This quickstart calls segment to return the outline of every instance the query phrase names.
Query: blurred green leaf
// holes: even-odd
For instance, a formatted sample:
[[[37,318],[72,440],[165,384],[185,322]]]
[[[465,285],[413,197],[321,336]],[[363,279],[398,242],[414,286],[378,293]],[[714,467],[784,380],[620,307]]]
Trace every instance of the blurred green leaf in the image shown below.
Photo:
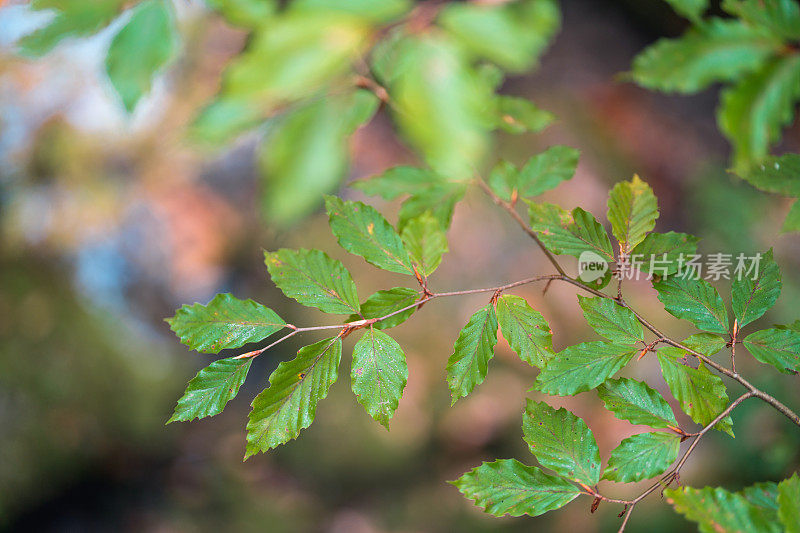
[[[800,196],[800,154],[785,154],[778,157],[766,157],[761,162],[751,166],[745,170],[738,172],[739,176],[758,189],[764,191],[794,197]]]
[[[778,532],[782,529],[775,523],[770,521],[767,511],[751,504],[740,494],[728,492],[721,488],[706,487],[702,489],[696,489],[689,487],[682,487],[674,489],[667,488],[663,491],[668,503],[672,504],[676,511],[697,524],[701,533],[717,533],[721,531],[756,532]]]
[[[380,213],[371,206],[358,201],[344,201],[334,196],[326,196],[325,201],[332,232],[336,236],[340,246],[349,252],[361,256],[369,263],[379,268],[397,273],[413,275],[414,271],[408,254],[399,235]]]
[[[256,29],[268,23],[272,17],[278,10],[278,0],[205,0],[213,10],[219,13],[230,23],[239,26],[250,29]]]
[[[458,39],[463,46],[476,56],[490,60],[505,69],[518,72],[528,70],[536,64],[540,56],[560,26],[560,13],[556,2],[552,0],[520,0],[513,2],[479,3],[449,3],[442,11],[439,17],[439,23]]]
[[[247,445],[245,459],[261,451],[267,451],[297,437],[302,429],[309,427],[314,420],[317,404],[327,396],[329,388],[337,380],[342,348],[341,340],[337,337],[323,340],[300,349],[293,360],[280,363],[269,379],[270,385],[253,400],[247,428]]]
[[[178,421],[187,421],[212,416],[222,412],[226,404],[235,397],[246,378],[253,358],[238,359],[234,358],[228,358],[215,361],[201,371],[190,381],[184,394],[178,401],[174,413],[167,423]]]
[[[331,258],[326,254],[318,250],[299,250],[281,249],[275,252],[265,252],[265,262],[273,282],[285,295],[296,300],[303,305],[315,307],[327,313],[342,314],[359,313],[359,304],[356,287],[349,273],[340,261]]]
[[[743,489],[740,493],[746,498],[748,502],[756,506],[769,510],[778,511],[778,505],[777,499],[778,493],[778,485],[773,482],[760,482]],[[773,519],[777,520],[777,514],[776,512]]]
[[[547,474],[537,467],[527,466],[513,459],[504,459],[484,464],[466,473],[457,480],[450,483],[457,487],[462,494],[490,514],[497,517],[505,515],[518,516],[524,515],[537,516],[564,506],[580,494],[579,489],[562,478]]]
[[[700,362],[697,369],[679,363],[677,359],[685,353],[677,348],[661,348],[657,353],[663,376],[673,395],[681,405],[681,409],[697,423],[704,426],[714,420],[728,405],[728,397],[726,388],[721,378],[713,374]],[[733,436],[732,419],[728,416],[716,424],[714,428]]]
[[[361,314],[352,314],[347,321],[356,321],[362,319],[379,318],[408,307],[416,302],[419,295],[416,290],[404,287],[398,287],[390,289],[378,291],[370,296],[361,306]],[[372,326],[377,329],[389,329],[402,323],[413,314],[417,308],[413,307],[376,323]]]
[[[760,68],[763,63],[780,49],[781,41],[763,29],[755,28],[739,21],[714,18],[700,26],[694,27],[678,39],[661,39],[635,57],[630,77],[641,86],[652,89],[685,93],[697,92],[716,82],[736,80],[745,74]]]
[[[708,0],[666,0],[673,8],[677,12],[695,23],[701,22],[703,13],[708,9]]]
[[[547,393],[561,396],[572,395],[593,389],[615,374],[626,365],[640,350],[632,347],[599,341],[594,341],[567,347],[549,360],[538,376],[534,385],[534,389]]]
[[[723,0],[722,7],[730,13],[741,18],[754,26],[763,27],[782,39],[789,40],[800,40],[800,7],[796,0]]]
[[[427,212],[407,222],[403,230],[401,237],[411,259],[420,275],[426,278],[435,272],[442,260],[442,255],[448,251],[446,235],[439,222],[431,213]]]
[[[743,339],[743,345],[755,358],[763,363],[770,364],[783,373],[797,373],[800,369],[800,333],[791,329],[771,328],[752,333]]]
[[[524,98],[500,95],[495,98],[496,114],[495,127],[509,133],[516,134],[531,132],[535,133],[539,132],[554,122],[555,116],[551,113],[538,107],[532,102]]]
[[[369,119],[377,108],[378,100],[370,92],[359,90],[350,94],[319,99],[290,112],[277,120],[260,149],[259,160],[261,170],[266,179],[266,189],[264,197],[264,212],[267,218],[279,224],[288,224],[307,214],[318,206],[322,195],[333,191],[345,175],[348,157],[348,139],[358,126]]]
[[[283,106],[314,97],[320,101],[306,101],[301,108],[307,110],[304,115],[293,122],[314,122],[309,116],[326,109],[328,102],[319,94],[334,82],[349,86],[345,79],[353,63],[365,49],[370,32],[369,26],[362,20],[346,14],[301,12],[276,15],[260,26],[251,38],[246,49],[229,64],[223,76],[222,88],[215,101],[197,117],[189,133],[196,141],[211,144],[228,141]],[[327,127],[306,125],[312,132],[305,135],[298,133],[304,128],[299,126],[297,135],[309,142],[317,139],[313,131],[330,130],[333,118],[320,119]],[[337,122],[342,122],[342,107],[347,107],[346,103],[333,99],[336,103],[331,105],[337,112]],[[222,125],[227,135],[214,131],[213,125]],[[222,111],[233,112],[233,117],[227,118]],[[252,120],[246,120],[246,110],[251,114]]]
[[[755,280],[747,275],[732,278],[732,306],[734,314],[738,321],[738,327],[741,328],[763,316],[765,312],[775,304],[781,292],[781,275],[779,267],[773,259],[772,248],[768,252],[762,254]]]
[[[579,295],[578,300],[587,323],[600,335],[615,343],[624,344],[634,344],[644,340],[644,332],[642,327],[631,310],[620,305],[612,299],[599,297],[590,298]]]
[[[647,384],[628,378],[607,380],[597,388],[598,397],[604,402],[606,408],[618,418],[639,425],[646,425],[655,428],[666,428],[679,426],[672,410],[659,392],[651,388]]]
[[[352,182],[351,186],[371,196],[380,196],[387,200],[392,200],[400,196],[418,193],[428,188],[431,184],[444,181],[442,177],[428,169],[410,166],[397,166],[388,169],[381,174],[373,177]]]
[[[612,226],[612,232],[620,244],[620,252],[626,254],[635,248],[655,226],[655,222],[659,215],[656,197],[649,185],[640,179],[638,175],[634,175],[631,181],[623,181],[616,184],[609,194],[608,203],[608,219]]]
[[[408,370],[405,356],[399,344],[388,335],[370,326],[354,346],[351,371],[352,389],[358,400],[372,417],[388,429],[390,420],[396,410],[407,382]]]
[[[153,77],[172,57],[178,44],[178,39],[170,6],[163,0],[146,0],[133,9],[133,13],[129,21],[117,34],[111,42],[106,59],[106,67],[109,78],[128,112],[132,112],[141,97],[150,90]]]
[[[715,288],[709,283],[702,279],[694,279],[688,275],[675,275],[653,283],[654,288],[658,291],[658,298],[665,305],[665,310],[677,318],[689,320],[699,329],[713,333],[728,334],[728,318],[726,309],[721,297]]]
[[[448,358],[447,371],[447,380],[451,393],[451,404],[455,403],[459,398],[468,396],[477,385],[483,382],[488,372],[488,363],[494,354],[494,347],[497,341],[497,334],[498,324],[494,306],[490,303],[472,315],[466,326],[462,329],[454,345],[454,353]]]
[[[523,361],[537,368],[542,368],[554,355],[552,343],[552,331],[544,317],[537,311],[530,307],[524,298],[514,295],[503,295],[497,299],[497,318],[503,335],[511,347]]]
[[[680,435],[663,432],[652,432],[648,433],[637,434],[623,440],[618,447],[611,452],[606,469],[603,474],[603,479],[624,483],[642,481],[664,473],[667,469],[677,458],[680,446]]]
[[[800,532],[800,478],[796,472],[790,478],[782,481],[778,486],[778,493],[777,497],[778,509],[778,516],[781,523],[785,528],[786,533],[796,533]]]
[[[125,3],[124,0],[95,0],[91,1],[79,0],[32,0],[31,7],[36,10],[55,10],[55,16],[48,24],[19,40],[17,44],[22,54],[35,57],[44,55],[57,45],[60,41],[68,37],[76,37],[92,35],[111,22],[119,13]]]
[[[614,261],[614,256],[611,243],[603,226],[589,213],[578,207],[571,212],[565,210],[553,204],[529,202],[529,212],[532,229],[538,233],[540,239],[549,250],[558,255],[564,254],[579,257],[584,252],[588,251],[597,254],[606,261]]]
[[[734,167],[738,169],[747,168],[767,156],[771,145],[780,140],[783,128],[792,122],[795,110],[795,105],[800,97],[800,54],[786,54],[775,57],[762,65],[759,69],[744,77],[735,85],[726,89],[722,92],[717,113],[718,126],[734,147]]]
[[[248,343],[260,341],[285,327],[285,323],[274,311],[251,300],[238,300],[230,294],[217,294],[206,306],[198,303],[181,307],[172,318],[165,319],[174,333],[180,338],[182,343],[197,351],[208,353],[217,353],[223,349],[238,348]]]
[[[362,18],[374,23],[387,23],[398,18],[407,12],[413,5],[412,0],[293,0],[289,5],[289,9],[294,12],[306,11],[312,14],[328,11],[335,13],[344,13]]]
[[[800,231],[800,202],[795,201],[792,205],[785,219],[781,229],[781,233],[793,232]]]
[[[601,465],[599,450],[594,436],[583,420],[564,408],[556,409],[545,403],[528,399],[523,417],[523,436],[531,452],[541,465],[551,469],[561,476],[589,485],[594,485],[599,481]]]
[[[441,34],[433,32],[419,35],[403,35],[393,40],[388,39],[373,51],[373,70],[389,93],[392,104],[390,108],[401,133],[413,148],[419,152],[432,169],[451,179],[470,180],[488,150],[488,130],[492,127],[488,111],[494,98],[493,89],[487,82],[469,63],[461,48]]]

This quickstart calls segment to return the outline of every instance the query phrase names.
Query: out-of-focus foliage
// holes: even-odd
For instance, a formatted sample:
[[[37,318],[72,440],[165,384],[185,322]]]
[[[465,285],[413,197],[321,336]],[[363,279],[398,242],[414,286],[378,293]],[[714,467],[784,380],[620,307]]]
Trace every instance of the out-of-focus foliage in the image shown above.
[[[735,169],[742,171],[763,160],[782,135],[782,129],[792,122],[800,95],[800,5],[794,0],[724,0],[721,7],[735,18],[703,17],[709,6],[708,0],[689,1],[671,0],[672,7],[692,21],[692,27],[679,39],[662,39],[639,54],[634,61],[630,77],[641,86],[663,91],[694,93],[720,81],[727,85],[721,94],[717,115],[718,126],[734,147],[732,162]]]
[[[493,129],[518,133],[541,130],[553,117],[526,100],[495,94],[506,72],[523,72],[533,67],[560,25],[560,15],[554,0],[522,0],[482,4],[414,4],[406,0],[294,0],[286,2],[247,0],[212,0],[209,7],[250,34],[245,49],[231,60],[223,75],[221,90],[190,126],[189,138],[214,149],[257,127],[266,126],[258,162],[264,179],[263,211],[270,222],[289,224],[318,207],[320,195],[334,190],[348,169],[348,139],[359,126],[369,121],[380,102],[389,106],[399,134],[432,169],[456,181],[466,180],[486,163]],[[34,10],[56,10],[56,17],[47,25],[21,40],[19,49],[31,55],[42,55],[64,38],[90,35],[109,23],[123,10],[128,21],[112,40],[106,63],[109,77],[127,110],[132,112],[143,94],[149,90],[152,80],[175,55],[177,28],[169,0],[79,2],[42,0],[33,3]]]

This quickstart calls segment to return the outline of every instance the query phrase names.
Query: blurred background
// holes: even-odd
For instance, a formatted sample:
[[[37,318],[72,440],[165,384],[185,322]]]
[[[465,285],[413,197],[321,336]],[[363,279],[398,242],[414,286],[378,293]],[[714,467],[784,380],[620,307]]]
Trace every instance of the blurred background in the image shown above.
[[[313,326],[331,319],[291,302],[270,285],[261,249],[315,246],[346,262],[363,295],[404,282],[339,250],[320,211],[291,227],[276,229],[261,219],[256,192],[260,186],[252,156],[259,139],[252,134],[219,151],[201,151],[182,140],[187,121],[217,90],[221,69],[244,45],[244,35],[194,1],[177,3],[183,40],[179,59],[130,117],[120,107],[101,70],[110,35],[106,30],[89,39],[67,40],[42,59],[33,61],[15,55],[14,41],[42,22],[23,2],[9,1],[0,12],[0,531],[324,531],[329,532],[616,531],[620,508],[605,503],[591,516],[586,497],[540,518],[497,519],[484,514],[446,483],[487,459],[511,457],[533,464],[520,433],[521,412],[536,370],[521,363],[501,339],[486,382],[451,409],[443,370],[459,330],[485,297],[442,300],[428,305],[393,333],[406,350],[411,377],[389,432],[372,420],[354,400],[347,379],[340,379],[317,411],[316,422],[295,441],[242,463],[248,402],[266,385],[269,372],[301,346],[319,339],[310,334],[258,357],[238,398],[219,416],[191,423],[164,425],[188,380],[212,358],[185,350],[162,320],[184,303],[205,302],[221,291],[269,305],[290,323]],[[714,126],[715,89],[693,97],[667,97],[617,81],[635,54],[658,37],[680,35],[686,24],[659,0],[562,0],[563,26],[535,74],[509,79],[502,92],[529,97],[559,118],[544,134],[499,137],[496,154],[519,163],[553,143],[575,146],[583,153],[576,177],[545,197],[568,208],[580,205],[604,219],[607,189],[637,172],[654,187],[662,209],[657,229],[690,232],[702,237],[701,252],[752,253],[774,246],[783,272],[784,294],[764,322],[786,323],[798,317],[800,238],[778,233],[788,206],[783,200],[760,193],[725,172],[729,147]],[[490,286],[550,271],[539,252],[519,229],[476,192],[458,206],[449,236],[450,252],[430,283],[438,291]],[[684,484],[722,484],[733,491],[757,481],[783,479],[800,463],[800,433],[781,416],[752,401],[734,412],[736,440],[712,431],[682,472]],[[414,158],[395,137],[383,110],[353,137],[350,179],[363,178]],[[553,285],[544,298],[539,286],[518,291],[551,322],[556,348],[595,337],[584,324],[572,288]],[[549,398],[589,420],[604,457],[624,438],[640,429],[610,417],[592,391],[572,398]],[[632,515],[630,531],[679,531],[691,528],[654,494]],[[798,381],[741,357],[739,370],[796,410],[800,405]],[[646,281],[629,287],[632,302],[668,332],[680,337],[691,332],[662,312]],[[655,361],[645,359],[625,371],[666,391]],[[783,149],[800,149],[800,127],[786,131]],[[629,489],[606,482],[609,496],[630,497]],[[393,220],[398,205],[369,199]],[[362,195],[344,187],[342,196],[363,199]],[[350,374],[345,356],[339,377]]]

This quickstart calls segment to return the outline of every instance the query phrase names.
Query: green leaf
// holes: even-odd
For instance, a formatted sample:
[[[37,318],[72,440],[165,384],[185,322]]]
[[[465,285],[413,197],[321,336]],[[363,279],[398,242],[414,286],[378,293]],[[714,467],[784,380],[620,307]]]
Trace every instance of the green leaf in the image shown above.
[[[698,333],[687,338],[681,343],[685,346],[697,352],[710,357],[721,351],[726,345],[727,341],[718,335],[707,333]]]
[[[206,306],[198,303],[181,307],[173,317],[166,320],[173,332],[180,338],[182,343],[199,352],[216,353],[224,349],[237,348],[249,343],[260,341],[285,327],[285,323],[274,311],[251,300],[238,300],[230,294],[217,294]]]
[[[28,56],[36,57],[44,55],[57,45],[60,41],[68,37],[75,37],[88,36],[97,32],[111,22],[120,13],[125,0],[96,0],[89,2],[82,0],[32,0],[31,5],[34,10],[55,10],[55,15],[48,24],[25,36],[17,43],[21,53]]]
[[[680,446],[680,435],[661,432],[641,433],[625,439],[612,451],[609,458],[607,467],[603,475],[603,479],[619,482],[636,482],[651,478],[664,473],[667,469],[677,458]]]
[[[758,360],[764,363],[773,365],[780,371],[784,373],[797,373],[800,369],[800,333],[791,329],[771,328],[752,333],[745,338],[743,342],[744,347]]]
[[[410,0],[293,0],[289,6],[290,11],[306,11],[311,14],[328,11],[334,13],[344,13],[359,17],[373,23],[386,23],[396,19],[401,16],[411,8],[413,4]]]
[[[442,260],[442,255],[448,251],[446,235],[438,219],[433,216],[429,211],[409,221],[408,221],[402,232],[401,238],[418,273],[426,278],[435,272]]]
[[[278,11],[278,0],[206,0],[210,7],[215,11],[219,13],[230,23],[239,26],[250,29],[256,29],[268,23],[273,15]]]
[[[519,184],[519,171],[514,164],[502,159],[494,167],[490,173],[487,180],[488,185],[497,196],[506,201],[512,201],[518,192]]]
[[[594,485],[599,481],[601,465],[598,446],[592,433],[583,420],[564,408],[556,409],[543,402],[539,402],[528,399],[523,419],[523,436],[532,453],[542,465],[567,478],[589,485]]]
[[[186,135],[189,140],[194,143],[211,147],[216,147],[224,144],[263,122],[264,118],[259,106],[255,103],[239,99],[217,97],[203,109],[193,121]]]
[[[178,401],[174,413],[167,423],[178,421],[187,421],[212,416],[222,412],[227,403],[235,397],[246,378],[253,358],[238,359],[234,357],[215,361],[201,371],[190,381],[184,394]]]
[[[494,347],[497,341],[497,334],[498,324],[494,307],[491,303],[472,315],[466,326],[462,329],[454,345],[454,353],[449,357],[447,367],[447,379],[451,394],[451,404],[455,403],[459,398],[467,396],[478,384],[482,383],[488,373],[488,363],[494,354]]]
[[[724,0],[722,6],[726,11],[743,19],[752,25],[762,27],[784,40],[800,40],[800,5],[794,0]]]
[[[414,194],[424,191],[434,183],[443,182],[444,178],[428,169],[410,166],[397,166],[388,169],[380,175],[352,182],[351,186],[371,196],[380,196],[387,200],[392,200],[400,196]]]
[[[631,263],[644,272],[662,276],[674,274],[680,270],[684,262],[688,260],[696,253],[698,238],[684,233],[670,232],[666,233],[649,233],[631,252],[630,259]]]
[[[450,482],[465,496],[488,513],[498,517],[503,515],[520,516],[524,514],[531,516],[537,516],[564,506],[580,494],[579,489],[562,478],[547,474],[537,467],[527,466],[513,459],[504,459],[489,463],[485,463],[466,473],[457,480]]]
[[[489,114],[494,96],[493,87],[475,70],[463,49],[442,33],[426,32],[412,35],[398,34],[399,38],[385,40],[372,51],[372,68],[382,85],[387,88],[392,102],[391,111],[402,135],[433,170],[451,179],[470,180],[488,151],[490,120]]]
[[[404,201],[399,212],[398,228],[402,231],[409,221],[427,212],[431,213],[439,222],[444,229],[450,227],[455,206],[463,197],[467,187],[465,183],[440,183],[431,186],[413,195]]]
[[[691,417],[694,422],[703,426],[714,420],[728,405],[728,397],[725,385],[719,376],[712,374],[701,362],[697,369],[679,363],[677,358],[682,356],[685,352],[674,348],[663,348],[658,351],[658,358],[662,371],[663,376],[673,395],[679,402],[683,411]],[[732,421],[730,415],[716,424],[714,428],[733,436]]]
[[[523,361],[533,366],[541,368],[553,357],[552,332],[547,322],[539,312],[531,308],[524,298],[514,295],[502,295],[497,301],[497,318],[503,335],[511,347]]]
[[[618,418],[639,425],[646,425],[655,428],[666,428],[679,426],[672,410],[659,392],[642,382],[627,378],[607,380],[597,388],[598,396],[604,403],[606,408]]]
[[[397,408],[408,379],[408,369],[405,356],[399,344],[388,335],[370,326],[354,346],[351,372],[352,388],[358,400],[372,417],[388,429],[389,421]]]
[[[800,231],[800,202],[795,201],[792,205],[785,219],[781,229],[781,233],[795,232]]]
[[[317,308],[327,313],[341,314],[358,313],[359,307],[356,287],[349,273],[340,261],[331,258],[319,250],[297,250],[281,249],[275,252],[265,252],[265,262],[273,282],[286,295],[304,305]]]
[[[778,495],[778,485],[773,482],[760,482],[743,489],[741,493],[747,500],[751,504],[768,510],[777,511],[778,507],[777,497]],[[775,513],[774,520],[777,520],[777,513]]]
[[[578,295],[578,300],[587,323],[600,335],[615,343],[624,344],[634,344],[640,341],[644,341],[644,332],[642,327],[631,310],[620,305],[612,299],[599,297],[591,298]]]
[[[348,139],[358,126],[369,119],[377,108],[378,100],[371,92],[358,90],[351,93],[312,100],[308,104],[298,107],[276,120],[259,150],[259,168],[266,181],[263,209],[266,217],[275,223],[288,224],[307,214],[317,207],[323,194],[333,191],[346,174],[348,159]]]
[[[746,168],[768,155],[770,146],[780,140],[782,128],[793,121],[795,105],[800,97],[800,54],[785,54],[774,57],[753,73],[743,78],[734,86],[726,89],[722,92],[717,113],[717,121],[720,129],[734,146],[734,168]]]
[[[571,346],[559,352],[549,360],[537,377],[534,388],[539,391],[560,396],[571,395],[593,389],[615,374],[629,362],[640,350],[632,347],[597,341]]]
[[[741,328],[763,316],[765,312],[774,305],[781,292],[781,278],[780,269],[773,259],[772,248],[762,255],[755,278],[740,275],[732,280],[732,305],[734,314],[738,321],[738,327]]]
[[[326,339],[300,349],[293,360],[280,363],[269,379],[270,385],[254,399],[247,426],[247,445],[245,459],[261,451],[267,451],[297,437],[302,429],[309,427],[314,419],[318,402],[327,396],[329,388],[337,380],[342,348],[341,341],[338,337]]]
[[[518,188],[521,197],[532,198],[554,188],[563,181],[571,179],[576,170],[580,152],[572,147],[557,145],[549,148],[543,152],[531,157],[518,174]]]
[[[800,154],[785,154],[778,157],[766,157],[759,163],[738,172],[739,176],[755,187],[763,191],[794,197],[800,196]]]
[[[222,94],[227,97],[238,98],[259,102],[263,111],[267,113],[286,103],[300,100],[313,95],[327,83],[346,74],[351,66],[368,44],[369,28],[363,21],[350,15],[325,12],[288,12],[272,18],[254,34],[244,52],[231,62],[224,74]]]
[[[523,98],[501,95],[495,98],[496,110],[496,116],[495,127],[512,134],[519,134],[527,132],[537,133],[549,126],[556,118],[553,114],[536,106],[533,102]]]
[[[553,204],[529,202],[529,212],[532,229],[537,232],[544,245],[552,252],[558,255],[568,255],[579,257],[583,253],[588,251],[599,255],[604,261],[614,261],[614,256],[611,243],[603,226],[589,213],[580,208],[575,208],[571,213]]]
[[[617,183],[609,194],[608,203],[608,219],[612,226],[612,232],[620,244],[620,253],[626,254],[636,247],[654,227],[659,214],[656,197],[649,185],[640,179],[638,175],[634,175],[631,181],[625,181]]]
[[[766,31],[746,25],[739,21],[714,18],[698,27],[694,27],[678,39],[661,39],[634,58],[631,76],[635,82],[646,88],[684,93],[693,93],[701,90],[716,82],[736,80],[745,74],[757,69],[780,48],[781,43]]]
[[[778,493],[777,497],[778,509],[778,516],[787,533],[796,533],[800,532],[800,478],[796,472],[792,477],[781,482],[778,486]]]
[[[701,22],[703,13],[708,9],[708,0],[666,0],[672,7],[675,11],[697,24]]]
[[[394,229],[378,211],[371,206],[358,201],[345,201],[333,196],[326,196],[325,201],[331,229],[341,246],[349,252],[361,256],[369,263],[379,268],[393,272],[414,275],[413,265],[400,237]]]
[[[669,313],[678,318],[689,320],[699,329],[713,333],[728,334],[728,317],[723,301],[716,289],[706,281],[701,279],[691,279],[689,275],[681,276],[670,276],[652,284],[658,292],[658,297]]]
[[[419,294],[416,290],[404,287],[398,287],[390,289],[378,291],[370,296],[361,306],[361,315],[353,314],[348,318],[348,322],[356,321],[362,319],[380,318],[412,305],[418,300]],[[412,315],[418,307],[412,307],[373,324],[376,329],[389,329],[402,323]]]
[[[560,13],[556,2],[552,0],[525,0],[520,2],[502,3],[449,3],[442,11],[439,17],[439,23],[458,39],[461,45],[477,56],[485,58],[510,71],[523,72],[533,67],[560,25]]]
[[[126,109],[129,113],[133,111],[140,98],[150,90],[153,77],[173,56],[178,44],[178,39],[170,6],[163,0],[147,0],[134,8],[133,13],[127,24],[117,33],[110,45],[106,59],[106,68],[110,81],[121,98]]]
[[[751,504],[740,494],[728,492],[721,488],[706,487],[702,489],[696,489],[689,487],[682,487],[674,489],[665,489],[664,494],[667,498],[668,503],[672,504],[677,512],[683,515],[689,520],[697,523],[700,531],[704,533],[735,532],[747,533],[752,532],[778,533],[781,529],[778,525],[770,520],[768,511]]]

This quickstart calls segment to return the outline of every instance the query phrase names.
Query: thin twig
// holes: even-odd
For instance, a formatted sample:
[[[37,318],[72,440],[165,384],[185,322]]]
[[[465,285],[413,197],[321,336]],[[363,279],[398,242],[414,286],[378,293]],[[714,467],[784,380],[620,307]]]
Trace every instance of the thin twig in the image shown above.
[[[492,199],[494,203],[508,212],[512,217],[529,236],[534,239],[537,244],[544,254],[560,275],[566,277],[566,273],[553,255],[544,245],[537,234],[531,229],[529,225],[518,213],[514,206],[498,197],[482,179],[476,178],[476,182],[485,193]]]

